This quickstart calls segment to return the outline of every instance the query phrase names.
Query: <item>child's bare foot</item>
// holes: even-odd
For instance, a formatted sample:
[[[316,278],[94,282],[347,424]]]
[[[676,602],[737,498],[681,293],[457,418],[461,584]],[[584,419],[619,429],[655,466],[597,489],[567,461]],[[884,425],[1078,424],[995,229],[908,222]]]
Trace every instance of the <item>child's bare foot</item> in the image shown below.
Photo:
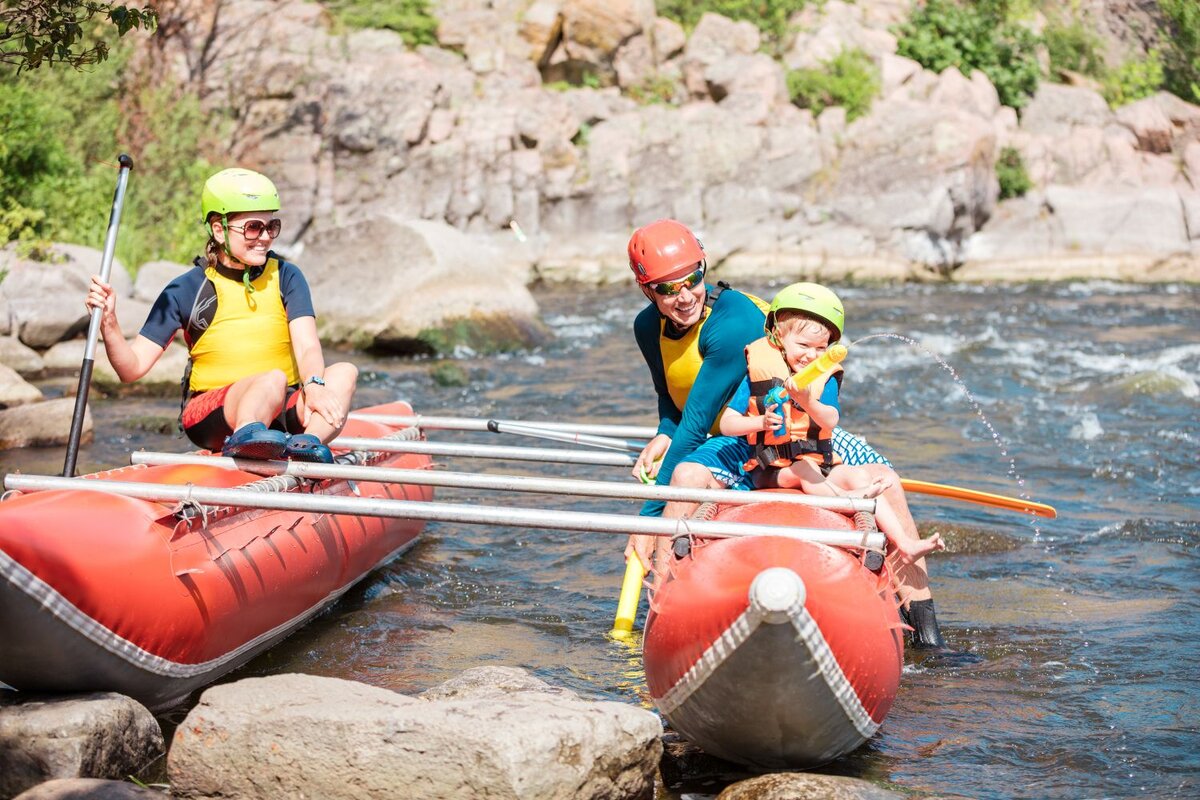
[[[941,537],[940,533],[936,533],[925,539],[916,539],[898,538],[889,540],[898,561],[902,564],[911,564],[932,553],[938,551],[945,550],[946,546]]]

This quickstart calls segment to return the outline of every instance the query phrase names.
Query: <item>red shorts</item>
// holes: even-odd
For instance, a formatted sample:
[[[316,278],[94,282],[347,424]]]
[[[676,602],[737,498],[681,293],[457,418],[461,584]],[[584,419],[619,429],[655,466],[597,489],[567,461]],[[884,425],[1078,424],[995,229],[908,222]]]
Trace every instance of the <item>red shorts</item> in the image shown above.
[[[227,386],[194,394],[183,410],[182,421],[184,432],[192,442],[201,448],[216,452],[222,448],[225,440],[233,431],[224,414],[224,405],[227,394],[231,387]],[[300,398],[299,386],[288,386],[284,406],[270,425],[271,428],[289,433],[303,432],[296,406]]]

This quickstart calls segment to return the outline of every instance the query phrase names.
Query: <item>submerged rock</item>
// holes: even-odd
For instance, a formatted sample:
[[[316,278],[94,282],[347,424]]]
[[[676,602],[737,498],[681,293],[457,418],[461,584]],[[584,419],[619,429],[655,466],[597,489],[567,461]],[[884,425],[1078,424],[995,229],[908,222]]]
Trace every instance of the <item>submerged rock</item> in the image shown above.
[[[589,701],[533,679],[521,671],[480,668],[451,685],[416,698],[346,680],[294,674],[248,679],[208,689],[177,730],[168,761],[173,796],[193,798],[309,796],[329,799],[419,797],[429,800],[477,797],[527,799],[540,798],[650,798],[661,749],[661,724],[653,713],[622,703]]]
[[[0,797],[12,797],[27,789],[56,778],[121,778],[141,771],[162,754],[164,745],[161,729],[148,710],[130,698],[114,693],[95,693],[75,696],[47,697],[19,695],[0,698]],[[64,795],[38,795],[47,797]]]
[[[717,796],[717,800],[903,800],[904,795],[878,787],[864,780],[846,777],[807,773],[786,773],[760,776],[736,783],[726,788]]]

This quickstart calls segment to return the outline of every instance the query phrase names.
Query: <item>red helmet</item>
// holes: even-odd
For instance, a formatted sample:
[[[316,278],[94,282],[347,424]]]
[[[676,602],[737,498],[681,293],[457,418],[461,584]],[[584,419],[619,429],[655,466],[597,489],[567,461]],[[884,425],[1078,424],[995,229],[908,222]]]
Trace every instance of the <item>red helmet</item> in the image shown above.
[[[689,228],[677,221],[669,219],[661,219],[637,229],[631,237],[628,245],[629,263],[639,284],[655,283],[677,271],[705,261],[703,246]]]

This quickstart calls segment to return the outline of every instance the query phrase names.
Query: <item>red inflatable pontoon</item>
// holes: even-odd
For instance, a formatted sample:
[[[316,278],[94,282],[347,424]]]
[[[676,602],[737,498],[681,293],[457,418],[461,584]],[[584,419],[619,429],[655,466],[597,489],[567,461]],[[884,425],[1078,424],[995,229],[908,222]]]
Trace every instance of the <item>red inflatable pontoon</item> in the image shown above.
[[[424,524],[418,521],[287,511],[222,508],[187,517],[172,505],[92,492],[46,491],[8,497],[0,506],[0,680],[21,691],[64,692],[107,690],[134,697],[152,710],[166,709],[277,643],[337,599],[364,576],[414,544]],[[204,466],[132,466],[90,475],[86,479],[255,489],[383,499],[431,500],[432,488],[326,479],[303,487],[297,478],[266,478],[241,471]],[[353,463],[413,468],[428,467],[430,459],[422,454],[356,454],[349,456]],[[417,432],[351,419],[345,436],[417,438]],[[409,404],[394,403],[363,410],[383,414],[412,414]]]
[[[875,573],[864,564],[863,552],[794,539],[766,536],[693,542],[690,554],[676,560],[664,584],[653,596],[643,638],[645,671],[651,696],[673,728],[709,754],[760,769],[805,768],[819,765],[852,751],[874,735],[896,697],[903,660],[902,628],[887,566]],[[854,531],[851,519],[830,511],[794,505],[719,506],[714,519]]]

